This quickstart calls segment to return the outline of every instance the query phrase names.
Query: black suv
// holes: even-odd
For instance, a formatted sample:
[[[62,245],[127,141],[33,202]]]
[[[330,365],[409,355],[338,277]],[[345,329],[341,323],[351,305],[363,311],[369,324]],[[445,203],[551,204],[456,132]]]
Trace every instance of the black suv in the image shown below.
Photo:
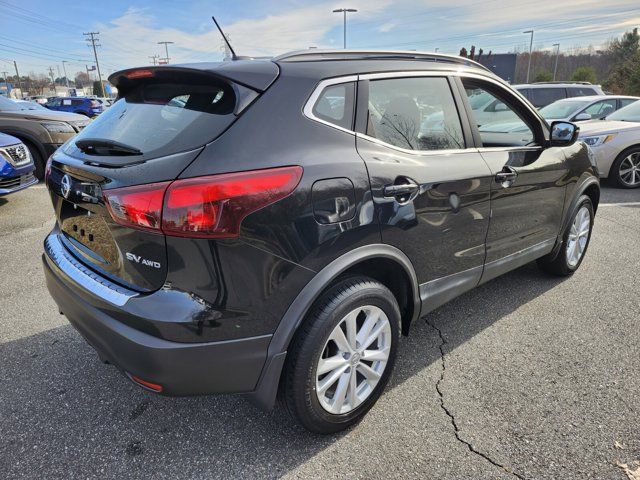
[[[278,391],[289,411],[308,429],[324,433],[342,430],[362,417],[380,396],[394,365],[400,333],[407,334],[416,319],[466,291],[533,260],[553,274],[570,275],[578,268],[586,251],[599,198],[598,175],[587,146],[576,142],[578,127],[569,123],[548,124],[523,97],[480,65],[462,58],[412,52],[307,51],[266,59],[128,69],[109,77],[120,93],[113,106],[50,157],[46,178],[58,223],[45,241],[43,259],[48,288],[61,310],[104,360],[117,366],[129,379],[149,390],[168,395],[246,393],[263,408],[273,407]],[[508,133],[479,132],[468,98],[485,93],[500,100],[502,120],[506,108],[523,127]]]

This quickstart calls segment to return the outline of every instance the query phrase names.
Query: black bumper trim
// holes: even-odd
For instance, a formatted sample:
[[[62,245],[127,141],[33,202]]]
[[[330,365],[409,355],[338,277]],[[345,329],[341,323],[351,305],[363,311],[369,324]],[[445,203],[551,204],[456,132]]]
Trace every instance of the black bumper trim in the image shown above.
[[[70,322],[96,351],[102,360],[113,364],[124,371],[163,386],[163,395],[187,395],[221,393],[246,393],[254,390],[266,359],[267,350],[272,336],[266,335],[236,340],[202,343],[184,343],[174,342],[155,337],[124,324],[84,300],[71,282],[65,281],[61,271],[43,253],[43,263],[47,286],[51,295]]]

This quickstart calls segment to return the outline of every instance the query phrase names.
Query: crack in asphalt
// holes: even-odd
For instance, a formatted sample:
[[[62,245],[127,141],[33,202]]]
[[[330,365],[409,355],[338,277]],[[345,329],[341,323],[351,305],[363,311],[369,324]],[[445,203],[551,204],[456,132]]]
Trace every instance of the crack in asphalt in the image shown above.
[[[457,440],[468,448],[470,452],[484,459],[493,465],[501,469],[505,472],[521,480],[525,480],[525,477],[512,470],[508,467],[491,458],[491,457],[475,448],[472,444],[461,437],[459,428],[456,421],[455,417],[445,404],[444,394],[440,385],[444,380],[446,368],[444,347],[447,342],[444,337],[441,330],[426,317],[425,322],[438,333],[440,339],[440,343],[438,347],[440,352],[441,369],[441,373],[440,377],[436,383],[436,390],[439,396],[441,408],[449,418],[454,430],[454,434]]]

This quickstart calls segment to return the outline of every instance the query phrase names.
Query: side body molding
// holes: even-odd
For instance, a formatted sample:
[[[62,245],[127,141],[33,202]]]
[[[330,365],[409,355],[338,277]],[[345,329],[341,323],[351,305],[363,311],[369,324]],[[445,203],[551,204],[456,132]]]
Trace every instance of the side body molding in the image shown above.
[[[267,359],[261,375],[255,390],[248,395],[250,400],[258,406],[267,410],[272,409],[275,403],[280,377],[290,342],[300,324],[315,301],[329,284],[342,273],[351,267],[365,260],[376,258],[383,258],[395,261],[403,268],[411,282],[413,303],[411,322],[420,317],[421,303],[419,289],[414,269],[408,257],[401,251],[393,246],[382,244],[372,244],[357,248],[338,258],[322,269],[303,289],[289,307],[279,324],[273,336],[268,349]]]

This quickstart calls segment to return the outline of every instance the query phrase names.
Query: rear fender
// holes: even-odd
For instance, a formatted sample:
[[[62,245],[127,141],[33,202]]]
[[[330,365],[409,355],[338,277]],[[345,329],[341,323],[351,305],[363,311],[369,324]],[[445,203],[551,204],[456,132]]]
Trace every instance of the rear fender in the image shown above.
[[[341,274],[353,266],[368,259],[379,258],[385,258],[390,259],[400,264],[407,274],[412,284],[413,308],[411,322],[419,318],[421,305],[417,277],[410,260],[402,251],[389,245],[381,244],[372,244],[357,248],[338,258],[325,267],[307,284],[288,308],[273,336],[268,349],[267,359],[255,391],[249,394],[250,400],[261,408],[268,410],[272,409],[275,403],[280,378],[289,345],[298,328],[315,301],[330,284]]]

